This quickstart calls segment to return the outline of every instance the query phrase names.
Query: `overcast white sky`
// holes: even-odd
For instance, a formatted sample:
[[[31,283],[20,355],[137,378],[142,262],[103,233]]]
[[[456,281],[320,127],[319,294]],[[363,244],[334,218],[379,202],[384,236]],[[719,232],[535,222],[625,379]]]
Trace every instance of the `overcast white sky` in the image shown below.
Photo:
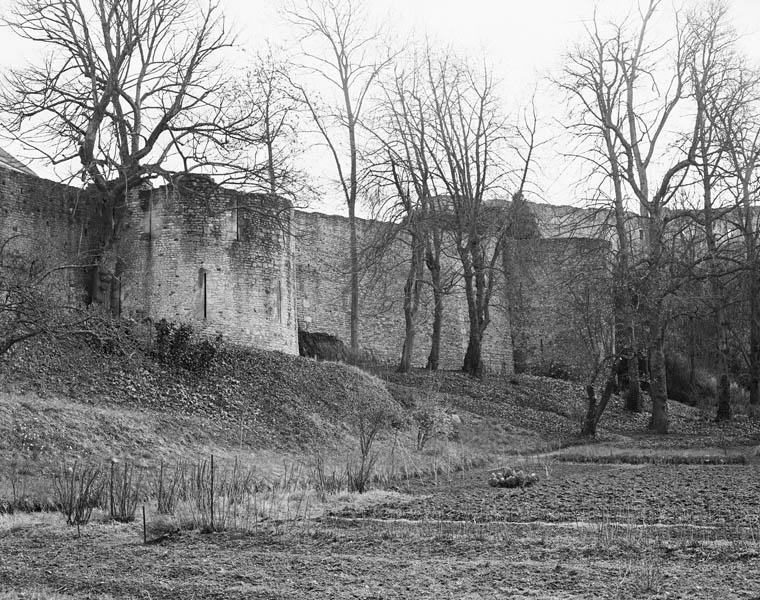
[[[512,108],[527,101],[538,85],[540,107],[544,121],[561,120],[565,112],[560,94],[548,85],[546,79],[559,68],[565,51],[582,39],[584,24],[590,20],[596,7],[602,20],[619,18],[636,5],[627,0],[366,0],[374,18],[386,23],[398,40],[404,42],[413,31],[421,37],[427,35],[442,44],[451,44],[472,54],[486,54],[492,62],[499,78],[503,81],[502,93]],[[292,39],[292,34],[278,15],[279,0],[221,0],[242,46],[255,51],[267,38],[275,42]],[[571,184],[578,179],[576,167],[556,156],[545,162],[542,176],[545,201],[558,204],[573,203],[577,192],[571,189]],[[742,45],[752,61],[760,65],[760,0],[730,0],[735,27],[742,36]],[[6,29],[0,31],[1,48],[0,66],[19,65],[35,54],[32,48],[19,44]],[[32,167],[43,176],[53,177],[53,171],[35,162]],[[0,0],[0,5],[5,10],[11,0]],[[682,5],[696,4],[699,0],[685,0]],[[671,2],[666,0],[664,8],[669,10]]]

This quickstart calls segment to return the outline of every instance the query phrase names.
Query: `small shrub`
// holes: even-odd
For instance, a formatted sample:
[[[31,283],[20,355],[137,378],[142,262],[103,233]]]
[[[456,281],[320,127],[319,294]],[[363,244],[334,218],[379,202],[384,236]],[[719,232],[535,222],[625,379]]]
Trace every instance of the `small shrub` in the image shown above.
[[[94,466],[84,466],[75,461],[72,467],[62,466],[53,478],[54,499],[59,510],[66,518],[67,524],[80,526],[89,522],[93,509],[101,504],[104,481],[100,467]]]
[[[372,473],[378,457],[376,452],[371,454],[360,454],[359,458],[348,458],[346,464],[346,477],[348,490],[352,492],[364,493],[367,489],[369,484],[372,479]]]
[[[449,437],[452,433],[452,420],[441,405],[435,395],[429,395],[418,403],[412,413],[412,415],[417,427],[416,447],[418,451],[422,451],[429,440],[442,436]]]
[[[22,474],[23,468],[19,462],[14,460],[8,464],[4,479],[6,479],[11,491],[11,508],[16,505],[26,494],[26,482]],[[1,508],[0,513],[2,513]]]
[[[157,483],[154,494],[157,504],[157,512],[160,514],[173,514],[179,495],[184,501],[185,497],[183,484],[185,480],[186,464],[179,462],[175,467],[173,472],[167,476],[163,460],[160,465]]]
[[[195,342],[193,327],[186,323],[175,324],[168,322],[165,318],[155,323],[155,342],[152,354],[161,363],[174,368],[180,368],[197,373],[205,373],[211,368],[222,344],[222,338],[220,334],[212,340],[204,339]]]
[[[374,443],[381,433],[394,427],[399,428],[403,426],[405,419],[400,407],[388,392],[381,380],[356,368],[351,368],[357,374],[356,388],[349,392],[349,411],[348,420],[358,441],[358,457],[349,457],[346,464],[346,473],[349,490],[363,493],[371,479],[374,466],[378,455],[373,449]]]
[[[135,476],[135,468],[133,463],[125,461],[120,469],[117,461],[111,461],[109,480],[109,511],[111,519],[120,522],[133,522],[141,496],[143,486],[141,471]]]
[[[531,375],[563,380],[568,381],[573,381],[573,376],[569,367],[561,363],[554,361],[550,361],[548,362],[544,362],[539,365],[533,366],[528,369],[528,371]]]

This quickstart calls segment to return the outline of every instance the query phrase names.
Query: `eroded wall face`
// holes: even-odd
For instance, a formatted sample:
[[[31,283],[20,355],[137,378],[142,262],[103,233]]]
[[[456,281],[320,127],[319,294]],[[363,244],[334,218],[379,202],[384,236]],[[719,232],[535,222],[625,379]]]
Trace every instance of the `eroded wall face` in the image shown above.
[[[294,219],[297,268],[297,291],[299,326],[306,331],[327,333],[339,337],[348,347],[350,340],[350,277],[348,220],[344,217],[296,211]],[[397,241],[379,257],[374,257],[368,249],[381,234],[378,224],[357,219],[361,259],[359,344],[362,351],[370,354],[378,361],[392,365],[400,361],[405,331],[403,305],[404,287],[409,267],[409,245],[407,240]],[[459,282],[445,297],[440,352],[440,369],[461,369],[467,345],[469,326],[466,300],[462,286]],[[483,342],[483,355],[487,370],[495,373],[512,373],[512,352],[508,312],[501,281],[492,302],[491,319]],[[415,322],[416,330],[413,365],[425,368],[430,350],[434,304],[429,274],[425,268],[420,304]]]
[[[295,273],[292,239],[289,232],[291,209],[266,197],[235,193],[201,180],[174,187],[166,187],[131,195],[114,262],[122,261],[121,314],[138,319],[146,317],[191,323],[195,328],[208,334],[221,333],[226,340],[263,349],[276,350],[294,354],[298,352],[295,306]]]
[[[516,370],[521,371],[561,374],[565,372],[576,378],[584,378],[593,371],[597,360],[611,351],[613,324],[609,245],[602,240],[573,238],[512,240],[504,256],[504,267],[510,281],[507,293],[509,299]]]
[[[88,274],[86,265],[93,262],[95,256],[91,249],[96,248],[101,234],[100,230],[99,205],[86,191],[46,180],[24,173],[0,168],[0,245],[3,251],[3,268],[9,268],[15,264],[36,273],[43,273],[55,269],[45,280],[57,296],[71,302],[80,303],[88,300],[86,289]]]

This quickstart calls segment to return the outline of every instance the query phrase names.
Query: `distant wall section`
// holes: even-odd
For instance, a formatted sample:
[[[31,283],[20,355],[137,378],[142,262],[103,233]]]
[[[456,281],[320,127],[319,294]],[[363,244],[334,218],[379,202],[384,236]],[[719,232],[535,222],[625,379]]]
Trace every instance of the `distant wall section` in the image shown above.
[[[515,366],[517,371],[566,373],[577,378],[586,376],[597,360],[611,350],[613,342],[613,305],[609,256],[610,246],[603,240],[583,238],[554,238],[556,239],[511,240],[504,256],[504,268],[511,283],[507,288],[511,319]]]
[[[305,331],[325,333],[336,336],[348,345],[350,341],[350,279],[348,219],[340,216],[295,211],[294,224],[297,267],[297,290],[299,327]],[[361,349],[379,361],[391,365],[399,361],[404,340],[403,290],[407,274],[409,246],[402,239],[385,250],[380,259],[373,260],[367,249],[383,233],[378,229],[388,225],[359,219],[357,223],[362,257],[360,288],[360,309],[359,342]],[[445,297],[441,344],[440,369],[461,369],[468,340],[467,306],[462,285],[458,285]],[[509,315],[501,286],[494,299],[491,313],[492,321],[486,332],[483,348],[483,355],[486,367],[491,373],[512,373],[512,354]],[[425,368],[431,344],[433,301],[426,271],[425,282],[416,321],[416,337],[413,359],[413,366]]]
[[[101,235],[100,205],[87,191],[47,180],[15,170],[0,168],[0,243],[3,247],[3,265],[6,269],[15,258],[23,258],[24,267],[40,274],[56,268],[47,279],[55,283],[55,292],[71,302],[82,302],[86,300],[87,265],[93,261],[92,249],[96,247]]]

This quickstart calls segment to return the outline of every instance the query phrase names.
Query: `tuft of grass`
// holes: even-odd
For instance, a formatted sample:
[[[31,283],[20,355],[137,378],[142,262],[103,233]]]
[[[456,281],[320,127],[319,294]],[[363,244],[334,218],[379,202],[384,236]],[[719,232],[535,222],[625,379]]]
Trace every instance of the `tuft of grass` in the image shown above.
[[[634,564],[631,570],[633,582],[634,586],[639,594],[652,595],[660,594],[663,588],[664,580],[664,573],[662,567],[662,558],[645,552],[643,558]]]

